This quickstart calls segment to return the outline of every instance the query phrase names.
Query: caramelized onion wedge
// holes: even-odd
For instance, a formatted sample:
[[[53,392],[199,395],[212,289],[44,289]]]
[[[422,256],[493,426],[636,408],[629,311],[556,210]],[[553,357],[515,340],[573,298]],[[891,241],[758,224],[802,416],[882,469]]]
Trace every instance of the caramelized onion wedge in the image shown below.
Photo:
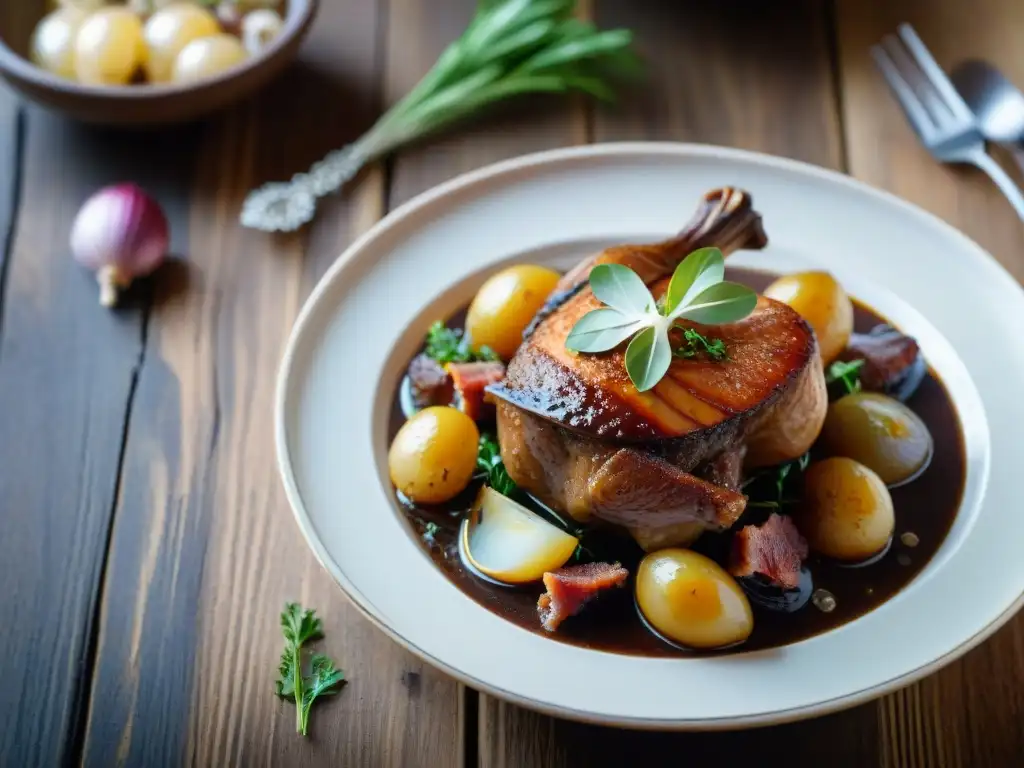
[[[521,584],[540,580],[546,572],[558,570],[570,559],[578,544],[578,539],[556,527],[522,505],[485,485],[479,493],[468,518],[463,523],[461,531],[461,552],[468,565],[485,576],[505,584]]]

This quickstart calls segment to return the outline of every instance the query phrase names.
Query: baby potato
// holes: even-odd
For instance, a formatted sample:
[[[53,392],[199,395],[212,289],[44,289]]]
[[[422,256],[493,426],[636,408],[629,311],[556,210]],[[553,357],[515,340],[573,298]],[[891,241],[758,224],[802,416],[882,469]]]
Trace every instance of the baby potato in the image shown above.
[[[763,292],[765,296],[787,304],[799,313],[811,326],[816,334],[823,363],[828,366],[846,346],[853,329],[853,304],[842,287],[829,273],[822,271],[809,271],[782,276],[769,285]]]
[[[753,614],[747,597],[735,580],[720,565],[703,555],[686,549],[670,548],[648,554],[640,563],[636,576],[636,598],[640,611],[652,627],[667,638],[687,647],[701,649],[713,649],[732,645],[745,641],[753,630]]]
[[[388,462],[390,478],[397,489],[415,503],[435,504],[448,501],[466,488],[475,472],[479,437],[478,429],[471,418],[456,408],[445,406],[432,406],[418,412],[399,429],[389,450]]]
[[[548,268],[536,265],[522,264],[507,268],[491,276],[478,291],[468,310],[465,328],[474,350],[484,346],[489,347],[505,360],[510,359],[521,343],[523,332],[554,288],[560,278],[558,273]]]
[[[829,454],[849,457],[870,468],[889,486],[898,485],[918,475],[929,463],[933,450],[933,439],[927,427],[918,415],[901,402],[880,393],[859,392],[844,396],[830,405],[821,435],[824,447]]]
[[[887,487],[875,472],[854,460],[846,457],[833,457],[814,463],[806,470],[804,478],[804,494],[795,521],[800,532],[806,539],[811,549],[825,556],[851,564],[865,561],[883,551],[889,543],[895,527],[893,504]]]

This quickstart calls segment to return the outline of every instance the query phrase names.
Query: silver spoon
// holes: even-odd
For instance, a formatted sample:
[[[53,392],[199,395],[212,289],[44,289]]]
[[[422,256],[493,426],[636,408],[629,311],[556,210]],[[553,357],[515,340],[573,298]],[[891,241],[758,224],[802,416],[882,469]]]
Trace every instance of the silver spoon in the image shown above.
[[[1024,94],[1000,72],[986,61],[968,60],[957,66],[951,73],[951,79],[960,94],[976,117],[978,128],[987,140],[1007,147],[1020,167],[1024,172]]]

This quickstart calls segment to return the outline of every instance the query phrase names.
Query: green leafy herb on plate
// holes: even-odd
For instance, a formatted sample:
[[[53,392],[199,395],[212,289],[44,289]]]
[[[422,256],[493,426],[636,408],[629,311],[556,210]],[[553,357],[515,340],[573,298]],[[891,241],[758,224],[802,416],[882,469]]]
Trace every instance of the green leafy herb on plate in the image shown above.
[[[848,361],[835,361],[828,368],[825,375],[826,386],[839,382],[845,389],[847,394],[854,393],[860,391],[862,386],[859,376],[859,372],[866,362],[862,359]]]
[[[500,357],[488,347],[484,346],[475,351],[470,347],[468,338],[459,330],[448,328],[442,321],[437,321],[432,324],[427,333],[425,341],[425,354],[440,364],[473,362],[480,361],[500,361]]]
[[[719,338],[708,338],[692,328],[683,328],[684,339],[682,344],[674,350],[674,356],[686,359],[698,358],[702,353],[712,360],[719,361],[727,358],[726,346],[723,340]]]
[[[747,507],[752,508],[764,508],[782,512],[784,507],[795,503],[796,499],[787,494],[797,482],[796,478],[804,472],[810,463],[810,453],[805,453],[797,459],[783,463],[756,473],[746,480],[743,485],[743,491],[748,497]]]
[[[687,320],[704,325],[719,325],[738,321],[749,315],[757,304],[757,293],[745,286],[724,280],[724,256],[718,248],[703,248],[690,253],[677,267],[670,281],[665,297],[659,306],[642,280],[633,270],[618,264],[600,264],[591,271],[589,281],[594,295],[606,306],[587,313],[574,325],[565,342],[568,350],[585,353],[607,352],[630,338],[625,353],[625,366],[630,379],[639,391],[647,391],[656,385],[669,369],[673,356],[669,333],[679,320]]]
[[[509,475],[504,465],[497,440],[490,434],[482,433],[479,440],[477,462],[478,476],[484,478],[488,485],[501,494],[507,496],[512,496],[519,488]]]
[[[298,603],[288,603],[280,618],[285,644],[279,666],[279,677],[276,683],[276,694],[281,698],[296,702],[296,731],[307,736],[310,711],[314,701],[321,696],[334,695],[344,682],[344,673],[326,656],[317,653],[311,656],[308,675],[304,671],[304,658],[303,651],[306,645],[323,637],[322,623],[313,610],[303,610]]]

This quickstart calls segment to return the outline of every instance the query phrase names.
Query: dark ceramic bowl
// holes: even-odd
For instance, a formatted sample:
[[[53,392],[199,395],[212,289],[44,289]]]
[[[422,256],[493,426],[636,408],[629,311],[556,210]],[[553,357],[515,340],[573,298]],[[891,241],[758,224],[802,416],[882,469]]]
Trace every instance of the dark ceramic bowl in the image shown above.
[[[294,57],[316,14],[318,0],[288,0],[284,29],[265,52],[215,77],[187,85],[164,85],[88,86],[53,75],[34,65],[27,56],[32,32],[49,7],[47,0],[0,0],[0,74],[18,91],[29,99],[82,121],[110,125],[161,125],[189,121],[234,103],[256,91],[278,74]]]

